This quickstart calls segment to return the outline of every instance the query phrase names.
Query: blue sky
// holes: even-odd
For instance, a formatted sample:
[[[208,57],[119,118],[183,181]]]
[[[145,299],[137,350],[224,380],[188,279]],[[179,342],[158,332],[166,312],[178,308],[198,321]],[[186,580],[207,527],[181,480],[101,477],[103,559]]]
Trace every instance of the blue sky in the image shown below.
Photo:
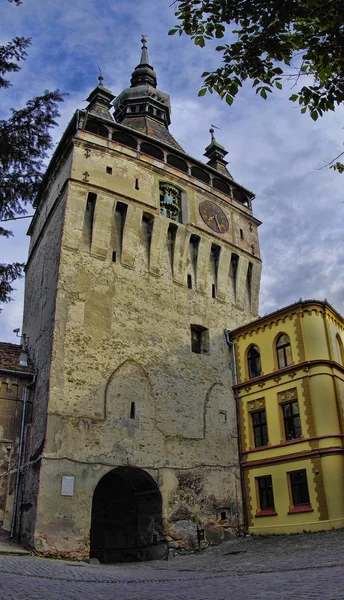
[[[21,71],[11,77],[12,87],[1,92],[0,118],[6,118],[11,107],[19,108],[29,99],[45,90],[58,88],[69,94],[61,108],[59,127],[53,133],[56,144],[74,111],[85,106],[85,99],[97,83],[98,63],[104,76],[104,85],[118,95],[129,83],[131,73],[139,61],[141,33],[147,35],[150,60],[158,74],[158,87],[171,95],[172,111],[171,132],[191,156],[203,160],[203,153],[210,140],[209,127],[213,124],[220,128],[216,133],[217,140],[228,149],[229,169],[235,179],[255,192],[254,215],[264,223],[260,228],[260,240],[263,262],[260,313],[264,314],[302,298],[328,299],[340,313],[344,314],[344,281],[342,276],[344,259],[343,228],[343,192],[344,176],[320,167],[342,151],[344,138],[344,111],[342,107],[315,123],[288,100],[290,88],[277,92],[266,101],[256,96],[248,84],[230,107],[215,95],[197,96],[202,83],[201,73],[217,67],[219,58],[212,45],[203,49],[194,46],[189,38],[166,35],[175,22],[171,0],[71,0],[24,0],[21,7],[0,0],[0,44],[4,44],[13,36],[32,37],[32,43]],[[28,241],[26,231],[29,223],[27,219],[10,225],[15,235],[11,240],[0,239],[0,262],[26,261]],[[12,329],[21,326],[22,314],[23,282],[17,282],[13,302],[4,306],[0,318],[0,340],[16,342]]]

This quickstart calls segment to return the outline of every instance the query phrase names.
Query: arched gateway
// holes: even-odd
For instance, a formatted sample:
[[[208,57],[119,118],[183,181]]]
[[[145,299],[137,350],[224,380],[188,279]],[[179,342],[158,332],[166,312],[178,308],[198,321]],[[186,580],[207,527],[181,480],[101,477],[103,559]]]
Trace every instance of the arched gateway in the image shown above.
[[[166,557],[167,546],[162,537],[162,499],[158,486],[149,474],[141,469],[133,467],[118,467],[106,474],[99,482],[94,492],[92,506],[92,516],[90,536],[90,557],[96,558],[102,563],[117,562],[127,562],[145,560],[154,560]]]

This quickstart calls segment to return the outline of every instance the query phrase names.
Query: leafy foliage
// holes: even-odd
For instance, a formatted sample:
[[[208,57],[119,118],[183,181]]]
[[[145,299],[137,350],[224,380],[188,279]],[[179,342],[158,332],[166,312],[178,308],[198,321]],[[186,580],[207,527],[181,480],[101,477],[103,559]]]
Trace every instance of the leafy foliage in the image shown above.
[[[64,99],[59,90],[47,91],[42,95],[28,101],[24,108],[17,110],[12,109],[12,115],[6,120],[0,120],[0,222],[12,219],[17,215],[26,213],[25,205],[33,202],[38,192],[42,177],[43,162],[52,146],[51,128],[57,125],[56,120],[59,115],[58,110],[58,103]],[[30,44],[30,39],[16,37],[5,46],[0,46],[0,88],[8,88],[11,84],[4,76],[8,73],[14,73],[20,69],[18,62],[26,58],[26,50]],[[16,278],[21,277],[24,265],[19,263],[0,264],[0,303],[11,300],[10,295],[13,290],[12,283]],[[0,236],[9,237],[13,233],[7,229],[0,227]],[[18,5],[21,4],[20,0],[8,0]]]
[[[299,105],[302,113],[308,112],[314,121],[344,100],[344,31],[343,18],[344,0],[177,0],[175,14],[179,23],[169,34],[184,33],[190,36],[196,45],[204,47],[207,41],[216,38],[225,38],[230,41],[215,48],[222,56],[221,66],[214,71],[203,73],[204,85],[199,94],[216,91],[230,106],[245,80],[251,81],[258,94],[265,100],[274,89],[282,89],[285,80],[293,82],[294,92],[289,99]]]

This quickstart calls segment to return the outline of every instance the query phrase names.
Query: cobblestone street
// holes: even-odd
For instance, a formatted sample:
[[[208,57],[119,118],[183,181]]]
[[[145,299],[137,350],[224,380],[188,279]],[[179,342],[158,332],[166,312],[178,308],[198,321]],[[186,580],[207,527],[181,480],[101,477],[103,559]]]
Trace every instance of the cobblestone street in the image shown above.
[[[0,556],[0,600],[156,600],[202,600],[206,598],[213,600],[285,600],[291,598],[302,600],[325,600],[344,599],[344,530],[325,533],[259,538],[248,537],[228,542],[219,547],[207,549],[200,554],[185,556],[171,557],[169,561],[161,561],[123,565],[96,565],[44,559],[31,556]]]

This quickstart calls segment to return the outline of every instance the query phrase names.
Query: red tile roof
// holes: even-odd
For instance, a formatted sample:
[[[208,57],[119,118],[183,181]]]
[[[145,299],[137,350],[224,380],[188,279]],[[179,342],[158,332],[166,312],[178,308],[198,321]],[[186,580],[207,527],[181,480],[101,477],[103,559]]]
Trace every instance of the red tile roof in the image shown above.
[[[26,367],[19,364],[19,359],[22,349],[21,345],[8,343],[4,342],[0,342],[0,374],[2,369],[8,370],[19,371],[25,373],[34,373],[34,368],[31,360],[28,357],[28,366]]]

